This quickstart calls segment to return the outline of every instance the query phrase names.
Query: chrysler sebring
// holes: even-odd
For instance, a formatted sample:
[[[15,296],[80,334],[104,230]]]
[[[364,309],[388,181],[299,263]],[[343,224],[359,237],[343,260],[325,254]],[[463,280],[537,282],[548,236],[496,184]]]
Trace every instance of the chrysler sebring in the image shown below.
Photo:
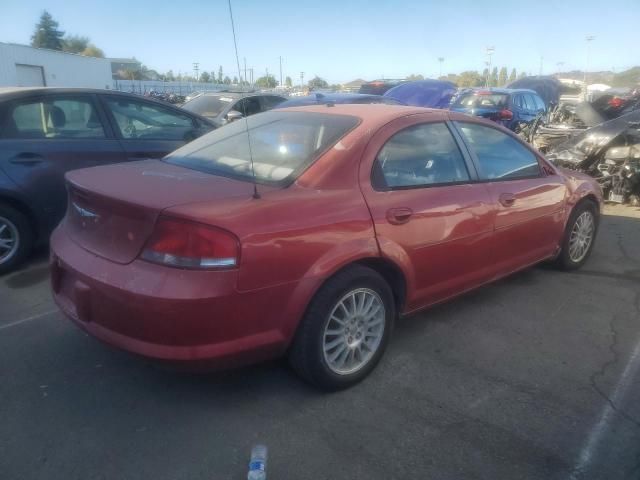
[[[203,362],[219,368],[287,355],[295,371],[312,383],[326,389],[344,388],[366,377],[381,358],[389,339],[394,320],[535,264],[550,260],[562,269],[578,269],[587,259],[594,245],[602,199],[598,185],[588,177],[557,168],[507,130],[495,123],[454,112],[382,104],[307,106],[262,113],[211,132],[161,159],[75,170],[67,175],[68,209],[51,240],[52,287],[57,304],[70,319],[87,332],[112,345],[147,357],[182,362]]]

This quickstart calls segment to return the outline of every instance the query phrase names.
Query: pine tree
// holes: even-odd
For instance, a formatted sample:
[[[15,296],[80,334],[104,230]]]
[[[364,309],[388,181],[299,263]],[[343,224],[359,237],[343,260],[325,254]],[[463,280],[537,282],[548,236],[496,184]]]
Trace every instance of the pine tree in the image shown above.
[[[496,67],[494,67],[491,73],[489,84],[490,87],[494,87],[497,86],[498,82],[498,68]]]
[[[62,50],[63,46],[63,40],[64,32],[58,30],[59,24],[57,21],[53,20],[52,16],[45,10],[41,15],[39,23],[36,24],[34,33],[31,38],[31,46],[38,48],[44,48],[56,50]]]
[[[513,68],[509,77],[509,82],[512,82],[516,80],[517,78],[517,72],[515,68]]]
[[[498,78],[498,86],[502,86],[506,85],[507,81],[507,68],[503,66],[500,70]]]
[[[222,66],[219,66],[218,75],[217,80],[219,84],[222,84],[223,82],[223,70]]]

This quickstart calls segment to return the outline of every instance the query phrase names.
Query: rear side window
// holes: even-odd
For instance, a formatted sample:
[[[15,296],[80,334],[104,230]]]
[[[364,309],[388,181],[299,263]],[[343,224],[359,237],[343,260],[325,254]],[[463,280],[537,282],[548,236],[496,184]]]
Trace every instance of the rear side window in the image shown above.
[[[470,93],[459,96],[456,100],[454,106],[470,108],[502,108],[506,107],[508,100],[508,95],[504,94],[485,94]]]
[[[544,103],[542,99],[537,95],[532,95],[533,98],[536,106],[537,111],[538,110],[545,110],[546,108]]]
[[[378,154],[374,168],[374,178],[373,182],[375,188],[406,188],[441,184],[465,182],[470,180],[464,159],[451,133],[444,123],[430,123],[413,126],[399,132],[390,138]]]
[[[276,107],[280,104],[285,101],[285,99],[281,97],[275,96],[264,96],[266,97],[262,97],[262,100],[263,110],[269,110]]]
[[[173,140],[180,140],[185,141],[191,139],[195,128],[194,123],[191,117],[173,110],[148,102],[133,100],[126,98],[107,98],[107,104],[113,114],[123,139]]]
[[[493,128],[477,124],[460,122],[458,125],[465,139],[477,157],[480,169],[480,178],[484,180],[506,180],[536,176],[540,176],[540,168],[536,156],[519,142],[507,134]]]
[[[0,137],[4,138],[27,139],[70,139],[105,138],[105,132],[94,105],[89,99],[62,98],[50,98],[17,103],[7,109],[3,123],[0,129]]]

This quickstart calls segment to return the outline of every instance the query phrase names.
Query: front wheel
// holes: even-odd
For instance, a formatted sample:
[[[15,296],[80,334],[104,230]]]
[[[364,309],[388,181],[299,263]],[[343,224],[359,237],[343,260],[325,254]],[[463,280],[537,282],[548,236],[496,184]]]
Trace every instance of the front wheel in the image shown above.
[[[395,316],[395,307],[391,290],[386,281],[376,271],[360,266],[353,266],[339,273],[328,281],[314,297],[300,325],[289,356],[291,365],[305,379],[315,385],[328,390],[334,390],[348,387],[364,379],[375,367],[386,347]]]
[[[555,263],[561,268],[567,270],[571,270],[579,268],[586,262],[592,251],[598,227],[598,216],[597,207],[592,201],[584,201],[576,206],[571,214],[566,228],[560,253]]]

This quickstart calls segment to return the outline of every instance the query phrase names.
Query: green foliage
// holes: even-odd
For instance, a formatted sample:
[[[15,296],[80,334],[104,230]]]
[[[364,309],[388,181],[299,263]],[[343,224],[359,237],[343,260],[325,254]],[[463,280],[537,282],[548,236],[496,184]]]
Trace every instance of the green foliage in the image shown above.
[[[480,75],[477,71],[466,71],[461,73],[458,77],[456,84],[460,87],[473,87],[480,86],[484,85],[484,77]]]
[[[496,87],[498,84],[498,68],[494,67],[489,78],[489,86],[492,87]]]
[[[209,83],[211,79],[210,74],[207,72],[205,71],[200,74],[200,79],[198,80],[205,83]]]
[[[223,70],[222,66],[219,66],[218,74],[217,78],[217,82],[220,84],[223,83]]]
[[[42,14],[39,21],[35,26],[35,31],[31,38],[31,46],[38,48],[44,48],[56,50],[63,50],[63,40],[64,32],[59,30],[58,31],[59,23],[53,19],[52,16],[45,10]]]
[[[225,76],[223,80],[223,83],[227,85],[230,85],[231,83],[231,78],[229,76]]]
[[[63,40],[62,48],[64,52],[75,53],[80,53],[84,51],[89,45],[89,38],[84,36],[74,35],[67,35]]]
[[[99,48],[92,44],[89,44],[81,53],[82,55],[100,58],[104,58],[105,56],[103,51]]]
[[[272,75],[266,75],[264,76],[259,78],[255,81],[255,85],[260,88],[274,88],[277,86],[277,82],[274,76]]]
[[[408,76],[407,75],[406,80],[410,81],[423,80],[424,80],[424,76],[420,74],[412,74]]]
[[[327,88],[328,88],[329,84],[323,79],[317,76],[316,76],[308,82],[308,86],[310,89]]]
[[[503,66],[500,70],[498,77],[498,86],[502,86],[506,85],[508,77],[507,68]]]
[[[293,84],[292,80],[290,76],[287,76],[285,79],[285,85],[290,88],[291,88]]]
[[[515,68],[513,68],[509,77],[509,82],[512,82],[516,80],[517,78],[517,72]]]
[[[238,82],[238,78],[239,77],[235,76],[234,75],[232,83],[235,85],[237,85],[239,81]]]

